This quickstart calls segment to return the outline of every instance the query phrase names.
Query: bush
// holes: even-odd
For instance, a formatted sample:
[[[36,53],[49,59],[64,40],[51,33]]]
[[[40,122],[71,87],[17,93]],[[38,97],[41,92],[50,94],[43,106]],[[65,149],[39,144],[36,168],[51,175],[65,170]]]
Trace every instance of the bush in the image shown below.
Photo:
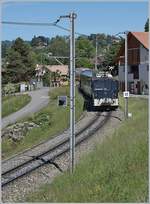
[[[9,83],[4,87],[3,92],[4,90],[4,94],[11,94],[15,93],[15,85],[11,83]]]
[[[43,85],[46,86],[50,86],[50,72],[46,70],[46,72],[43,77],[42,79],[43,81]]]
[[[28,121],[31,121],[38,125],[42,125],[40,126],[47,125],[51,125],[51,121],[52,115],[51,113],[41,113],[43,112],[40,113],[35,115],[34,117],[34,115],[28,119],[30,120]]]
[[[18,83],[14,85],[15,87],[15,92],[20,92],[20,83]]]

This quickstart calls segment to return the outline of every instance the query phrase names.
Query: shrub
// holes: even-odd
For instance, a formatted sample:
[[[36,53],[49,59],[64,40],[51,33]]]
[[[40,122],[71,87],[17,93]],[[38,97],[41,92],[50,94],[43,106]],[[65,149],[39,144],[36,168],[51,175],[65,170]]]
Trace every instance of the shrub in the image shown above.
[[[9,83],[4,87],[3,91],[4,89],[4,94],[10,94],[15,93],[15,85],[11,83]]]
[[[30,121],[34,122],[36,124],[41,126],[46,125],[51,125],[51,121],[52,115],[51,113],[46,114],[48,113],[40,113],[36,115],[31,117],[29,120]]]

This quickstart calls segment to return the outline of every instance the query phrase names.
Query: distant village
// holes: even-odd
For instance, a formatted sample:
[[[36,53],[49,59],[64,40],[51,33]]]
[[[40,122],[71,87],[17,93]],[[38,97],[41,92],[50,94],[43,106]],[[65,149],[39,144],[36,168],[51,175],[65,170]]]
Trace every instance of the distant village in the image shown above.
[[[34,36],[31,42],[25,42],[21,39],[17,39],[13,42],[5,41],[2,42],[2,88],[9,82],[14,84],[24,82],[30,86],[29,90],[31,90],[45,86],[57,87],[61,86],[68,85],[69,81],[69,41],[68,37],[55,36],[57,37],[51,39],[41,36]],[[92,34],[87,37],[81,36],[76,39],[76,70],[81,70],[87,68],[95,70],[95,66],[97,67],[97,71],[109,71],[119,82],[119,87],[122,92],[125,88],[125,70],[124,66],[125,58],[125,44],[123,38],[102,34]],[[128,49],[128,89],[131,94],[148,94],[149,87],[148,82],[149,63],[148,58],[149,54],[148,39],[149,31],[145,30],[147,32],[129,32],[127,45]],[[22,49],[27,49],[25,57],[19,53],[17,46],[22,46]],[[17,62],[14,54],[12,56],[11,51],[13,54],[16,49],[20,57]],[[27,62],[29,58],[28,53],[32,52],[33,59]],[[21,67],[24,67],[24,75]],[[26,57],[26,61],[22,60]]]
[[[131,94],[148,94],[149,86],[148,86],[149,64],[148,56],[149,56],[148,38],[149,32],[130,32],[128,35],[128,88]],[[51,81],[51,86],[61,86],[67,84],[66,82],[68,78],[69,70],[67,65],[38,65],[37,63],[36,72],[37,81],[42,81],[42,77],[43,77],[47,69],[51,72],[56,73],[57,77]],[[118,66],[118,77],[120,89],[122,91],[124,91],[125,82],[124,81],[124,71],[125,73],[124,66],[124,62],[125,48],[123,43],[117,54],[117,58],[115,59]],[[85,68],[84,67],[82,68],[77,68],[83,70]]]

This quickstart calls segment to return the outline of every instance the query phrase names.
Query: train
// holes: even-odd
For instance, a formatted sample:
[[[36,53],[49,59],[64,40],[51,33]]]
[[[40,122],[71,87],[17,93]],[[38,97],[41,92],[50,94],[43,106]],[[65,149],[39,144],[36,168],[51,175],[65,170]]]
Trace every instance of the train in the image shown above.
[[[108,108],[117,109],[119,105],[118,92],[119,90],[118,85],[118,81],[114,79],[113,78],[110,74],[105,72],[101,73],[97,73],[92,70],[89,69],[88,71],[88,69],[83,71],[80,74],[80,78],[79,87],[80,91],[82,91],[85,96],[87,96],[91,106],[96,107]]]
[[[75,77],[76,81],[80,82],[80,78],[81,72],[88,70],[90,70],[90,68],[76,68],[75,71]]]

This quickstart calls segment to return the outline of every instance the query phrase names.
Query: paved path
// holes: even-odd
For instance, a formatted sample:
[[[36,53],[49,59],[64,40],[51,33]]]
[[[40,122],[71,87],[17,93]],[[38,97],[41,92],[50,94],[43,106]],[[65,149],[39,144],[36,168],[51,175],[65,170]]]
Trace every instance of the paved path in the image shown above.
[[[10,124],[14,123],[18,120],[21,119],[26,116],[32,113],[34,113],[38,111],[42,108],[46,106],[47,105],[49,101],[49,97],[48,94],[49,88],[44,88],[39,90],[27,92],[24,93],[27,93],[32,97],[31,102],[24,107],[18,111],[10,115],[3,118],[2,121],[2,128],[3,128]]]

